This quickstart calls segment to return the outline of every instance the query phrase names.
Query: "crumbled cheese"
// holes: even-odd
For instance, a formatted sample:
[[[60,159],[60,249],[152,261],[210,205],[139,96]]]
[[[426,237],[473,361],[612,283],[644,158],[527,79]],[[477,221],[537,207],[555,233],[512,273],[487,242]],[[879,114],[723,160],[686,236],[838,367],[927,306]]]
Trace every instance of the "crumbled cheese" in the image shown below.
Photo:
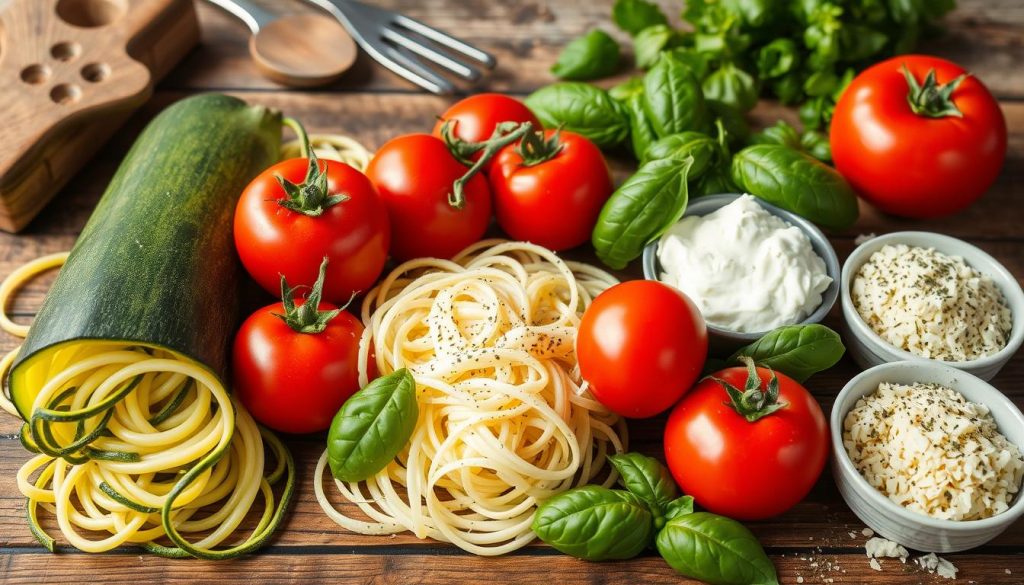
[[[999,431],[986,406],[969,402],[960,392],[935,384],[915,384],[910,386],[882,383],[876,391],[859,399],[844,421],[843,442],[852,462],[869,483],[893,501],[910,510],[937,518],[956,520],[972,520],[991,517],[1008,509],[1024,478],[1024,457],[1018,447],[1007,440]]]
[[[797,578],[796,582],[799,584],[805,583],[804,582],[804,578],[801,576],[797,576]]]
[[[876,571],[882,571],[882,569],[881,565],[877,559],[873,558],[869,559],[869,564],[872,569]]]
[[[877,236],[874,232],[867,234],[861,234],[856,237],[853,243],[858,246],[877,237]]]
[[[885,245],[860,267],[853,281],[851,295],[857,311],[866,324],[888,343],[921,357],[949,361],[967,361],[995,354],[1006,346],[1012,329],[1011,313],[1004,295],[990,278],[966,264],[962,258],[943,254],[931,249],[901,245]]]
[[[871,528],[865,527],[861,532],[863,536],[870,538],[874,535],[874,532]]]
[[[956,574],[959,569],[946,559],[939,557],[933,553],[916,558],[915,562],[930,573],[936,574],[941,577],[947,579],[956,579]]]
[[[849,535],[851,539],[856,539],[857,536],[855,532],[849,532]]]
[[[909,556],[908,550],[904,547],[893,541],[879,537],[873,537],[865,543],[865,549],[866,555],[870,558],[899,558],[904,564]]]

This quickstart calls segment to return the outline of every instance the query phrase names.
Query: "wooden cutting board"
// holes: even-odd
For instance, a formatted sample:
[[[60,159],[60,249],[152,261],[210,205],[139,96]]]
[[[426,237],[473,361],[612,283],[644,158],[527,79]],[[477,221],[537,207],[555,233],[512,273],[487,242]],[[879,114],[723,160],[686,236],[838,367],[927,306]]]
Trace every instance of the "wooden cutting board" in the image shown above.
[[[199,40],[199,29],[192,0],[12,0],[0,15],[0,109],[5,119],[0,125],[0,229],[15,232],[23,228],[151,94],[154,86]]]

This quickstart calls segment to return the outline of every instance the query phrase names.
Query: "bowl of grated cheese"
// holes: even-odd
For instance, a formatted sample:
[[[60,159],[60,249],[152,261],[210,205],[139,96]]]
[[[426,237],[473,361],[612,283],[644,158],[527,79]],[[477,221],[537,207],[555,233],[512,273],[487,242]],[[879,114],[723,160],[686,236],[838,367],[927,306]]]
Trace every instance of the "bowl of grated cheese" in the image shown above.
[[[1014,276],[994,258],[980,249],[959,239],[929,232],[897,232],[869,239],[854,250],[843,265],[839,293],[844,321],[844,337],[851,355],[862,368],[902,360],[926,360],[945,364],[988,380],[994,377],[1024,343],[1024,291]]]
[[[880,536],[924,552],[948,553],[970,549],[989,542],[1024,515],[1024,415],[1005,395],[982,379],[941,363],[918,360],[883,364],[867,370],[852,379],[837,396],[831,413],[832,471],[841,495],[855,514]]]

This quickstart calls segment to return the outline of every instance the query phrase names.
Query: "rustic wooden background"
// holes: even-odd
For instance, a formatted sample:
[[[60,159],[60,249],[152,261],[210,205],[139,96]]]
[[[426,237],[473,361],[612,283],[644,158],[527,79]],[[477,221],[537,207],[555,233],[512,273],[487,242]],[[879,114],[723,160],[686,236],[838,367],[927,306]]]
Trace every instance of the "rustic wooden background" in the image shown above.
[[[272,543],[257,554],[231,562],[169,561],[126,548],[104,555],[87,555],[65,547],[52,556],[34,541],[26,525],[23,500],[14,484],[15,471],[28,456],[17,442],[18,421],[0,415],[0,583],[35,585],[44,582],[136,583],[141,582],[187,583],[242,580],[258,583],[445,583],[449,582],[582,583],[685,583],[651,551],[632,561],[592,564],[572,559],[540,544],[498,559],[477,558],[445,544],[409,537],[369,537],[349,534],[324,517],[313,496],[311,472],[324,443],[320,436],[289,439],[299,465],[297,500],[288,519]],[[200,3],[203,43],[163,82],[151,102],[21,235],[0,234],[0,277],[36,256],[70,248],[117,165],[146,120],[167,103],[196,92],[222,91],[277,108],[304,121],[311,131],[345,131],[374,148],[398,133],[430,130],[434,118],[453,100],[424,95],[362,57],[354,70],[333,86],[310,91],[287,91],[259,77],[247,57],[247,31],[236,20]],[[915,222],[888,218],[866,208],[857,227],[832,239],[841,257],[847,256],[857,234],[916,229],[939,231],[972,241],[995,256],[1013,273],[1024,279],[1024,68],[1024,3],[1019,0],[959,0],[960,8],[947,18],[948,34],[922,49],[957,61],[982,79],[1001,100],[1010,130],[1010,152],[1002,175],[987,197],[964,213],[941,221]],[[566,41],[596,25],[610,30],[610,0],[373,0],[455,33],[496,53],[500,63],[485,88],[522,95],[552,80],[547,70]],[[842,502],[827,470],[809,498],[781,517],[750,525],[773,559],[785,584],[942,583],[942,579],[895,560],[883,561],[883,572],[872,571],[863,552],[863,526]],[[1024,584],[1024,522],[1020,522],[986,547],[947,557],[960,568],[958,583]],[[812,379],[810,386],[828,413],[836,393],[857,370],[846,358],[839,366]],[[1024,357],[1016,357],[993,383],[1024,408]],[[659,455],[662,419],[630,423],[634,448]],[[51,277],[44,277],[31,284],[13,305],[16,316],[28,321],[41,302]],[[753,114],[755,123],[767,124],[793,113],[764,103]],[[303,10],[294,0],[276,0],[269,6],[281,10]],[[674,0],[661,0],[667,12],[676,16],[680,8]],[[630,166],[616,161],[616,173],[621,180]],[[11,349],[16,340],[3,337],[0,350]],[[838,327],[838,306],[828,323]]]

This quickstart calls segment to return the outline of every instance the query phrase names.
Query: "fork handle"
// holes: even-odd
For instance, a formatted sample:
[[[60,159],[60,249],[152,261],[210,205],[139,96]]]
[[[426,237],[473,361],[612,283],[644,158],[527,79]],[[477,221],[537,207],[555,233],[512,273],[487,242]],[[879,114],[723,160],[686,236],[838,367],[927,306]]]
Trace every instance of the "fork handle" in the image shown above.
[[[240,19],[250,30],[252,34],[256,34],[264,27],[275,19],[276,15],[268,11],[259,5],[249,0],[206,0],[207,2],[220,8]]]

